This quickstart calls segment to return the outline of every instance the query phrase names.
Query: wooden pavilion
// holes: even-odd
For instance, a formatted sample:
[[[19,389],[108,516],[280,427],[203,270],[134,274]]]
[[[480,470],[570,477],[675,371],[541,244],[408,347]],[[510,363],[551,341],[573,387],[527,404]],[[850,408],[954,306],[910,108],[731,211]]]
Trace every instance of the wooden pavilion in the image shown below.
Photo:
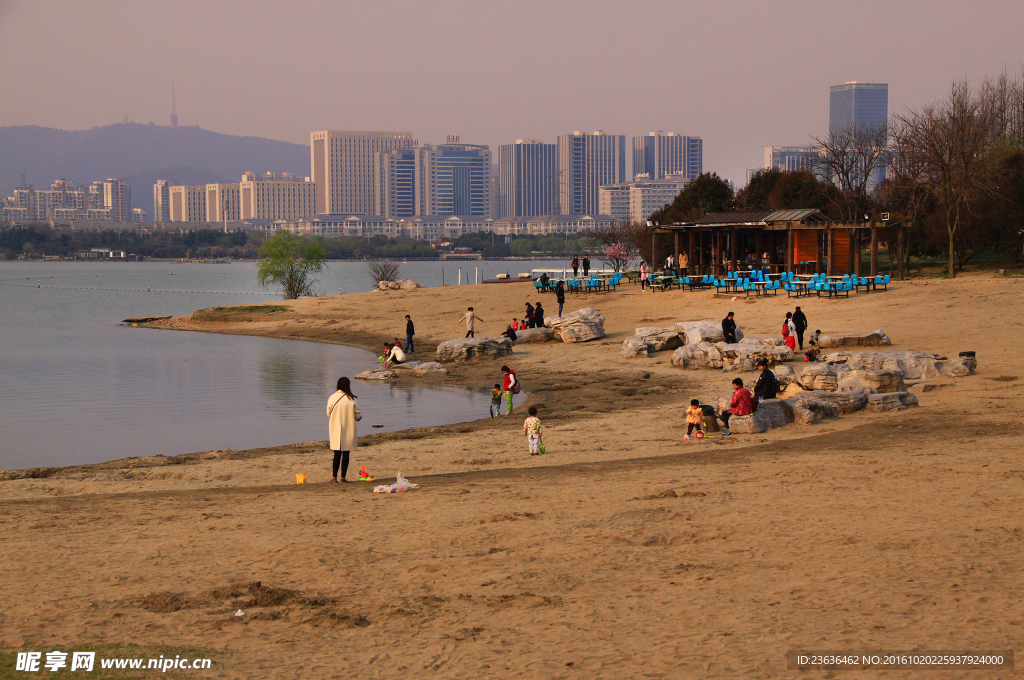
[[[754,268],[769,268],[772,272],[795,271],[800,273],[853,274],[851,263],[858,267],[861,260],[861,230],[870,231],[871,277],[878,274],[878,228],[899,227],[897,242],[898,279],[904,279],[904,225],[887,221],[835,222],[816,210],[800,210],[758,211],[711,213],[692,223],[683,223],[653,227],[654,234],[669,233],[674,235],[674,261],[679,264],[682,253],[687,254],[689,273],[721,275],[727,270],[738,271],[749,265]]]

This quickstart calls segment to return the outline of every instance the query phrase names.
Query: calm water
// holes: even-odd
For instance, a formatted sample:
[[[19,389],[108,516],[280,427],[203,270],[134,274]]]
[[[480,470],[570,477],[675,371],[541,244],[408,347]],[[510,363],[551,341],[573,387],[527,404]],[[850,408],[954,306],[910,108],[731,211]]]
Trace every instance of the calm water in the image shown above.
[[[280,297],[257,288],[254,263],[220,265],[156,263],[34,263],[0,262],[0,469],[90,463],[130,456],[167,455],[227,448],[243,449],[327,438],[325,403],[339,375],[352,375],[378,365],[375,355],[355,348],[272,339],[141,329],[119,324],[126,317],[153,314],[183,315],[204,307],[276,300]],[[363,410],[360,434],[472,420],[488,414],[489,388],[411,387],[408,379],[403,386],[357,382],[354,388]],[[365,263],[332,263],[319,280],[323,292],[359,292],[371,288]],[[431,286],[441,284],[441,262],[402,264],[401,275]],[[507,271],[514,274],[536,267],[555,268],[553,262],[484,262],[481,278]],[[458,267],[444,263],[445,283],[454,283]],[[465,284],[477,265],[462,264]]]

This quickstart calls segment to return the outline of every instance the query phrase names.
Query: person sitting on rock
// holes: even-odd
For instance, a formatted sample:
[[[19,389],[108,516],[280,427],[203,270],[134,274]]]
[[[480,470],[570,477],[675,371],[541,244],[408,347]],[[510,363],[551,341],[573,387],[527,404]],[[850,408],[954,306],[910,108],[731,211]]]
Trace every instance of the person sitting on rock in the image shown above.
[[[767,360],[763,359],[757,362],[757,367],[761,372],[754,387],[754,396],[759,401],[764,401],[768,399],[774,399],[777,394],[779,386],[778,380],[776,374],[769,369]]]
[[[724,424],[723,435],[730,435],[729,424],[729,420],[731,416],[745,416],[753,413],[751,393],[743,386],[743,382],[741,378],[737,378],[732,381],[734,390],[730,404],[730,408],[722,411],[720,417]]]
[[[733,344],[737,342],[736,335],[736,330],[737,326],[734,317],[734,312],[730,311],[722,322],[722,328],[726,343]]]
[[[502,337],[506,337],[510,339],[514,343],[517,339],[517,335],[515,330],[512,325],[507,325],[506,331],[500,334]]]
[[[391,364],[403,364],[406,360],[406,356],[400,345],[396,343],[390,346],[385,342],[385,368],[389,368]]]

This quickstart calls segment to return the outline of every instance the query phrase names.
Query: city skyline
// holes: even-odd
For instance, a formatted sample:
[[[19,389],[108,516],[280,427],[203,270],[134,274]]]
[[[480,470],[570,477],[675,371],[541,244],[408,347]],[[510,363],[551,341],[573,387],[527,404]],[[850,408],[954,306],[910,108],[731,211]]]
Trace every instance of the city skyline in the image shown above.
[[[745,169],[756,166],[766,145],[804,145],[827,132],[830,85],[854,80],[890,83],[890,113],[919,107],[944,96],[954,79],[980,80],[1021,69],[1024,48],[1012,27],[1024,24],[1024,6],[1000,0],[969,8],[957,1],[893,6],[871,1],[843,8],[805,2],[777,6],[743,1],[731,6],[653,2],[634,12],[615,12],[609,3],[519,2],[497,7],[453,0],[442,12],[435,4],[415,1],[403,4],[315,3],[291,6],[253,0],[242,13],[227,5],[171,0],[157,7],[112,1],[102,13],[74,4],[42,4],[16,0],[0,5],[0,46],[10,93],[0,114],[0,125],[37,125],[67,129],[86,129],[123,120],[169,125],[173,81],[179,125],[306,144],[311,129],[414,130],[422,143],[442,144],[450,134],[495,148],[522,138],[550,141],[566,131],[603,129],[633,137],[661,129],[702,136],[705,141],[704,168],[742,185]],[[807,58],[819,37],[822,50],[840,25],[859,35],[826,60]],[[258,71],[252,68],[258,44],[301,44],[296,58],[261,59]],[[70,59],[109,64],[86,78],[53,78],[66,71]],[[308,41],[311,25],[345,26],[345,41]],[[158,16],[204,16],[203,22],[184,34]],[[441,32],[460,36],[462,58],[455,58],[436,37]],[[686,58],[670,58],[680,28],[688,35]],[[812,40],[775,41],[766,51],[766,39],[800,30]],[[630,35],[652,45],[652,56],[638,60]],[[36,50],[41,25],[54,49]],[[311,59],[317,69],[296,69],[296,59]]]

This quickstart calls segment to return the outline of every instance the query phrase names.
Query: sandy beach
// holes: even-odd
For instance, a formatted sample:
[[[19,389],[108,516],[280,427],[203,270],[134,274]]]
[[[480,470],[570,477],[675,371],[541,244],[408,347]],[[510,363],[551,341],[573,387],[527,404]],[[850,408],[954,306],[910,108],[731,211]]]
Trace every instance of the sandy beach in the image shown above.
[[[212,669],[177,675],[222,678],[683,678],[784,677],[789,650],[1019,650],[1024,631],[1024,431],[1023,280],[983,274],[892,283],[888,292],[852,295],[849,299],[716,299],[711,292],[646,292],[627,284],[615,292],[567,297],[566,312],[590,306],[605,314],[607,337],[589,343],[518,344],[510,358],[450,364],[446,377],[400,377],[403,383],[447,382],[487,386],[499,381],[503,362],[515,368],[529,399],[512,416],[377,435],[366,425],[351,461],[355,472],[365,464],[378,482],[331,485],[326,423],[304,443],[250,451],[185,451],[173,458],[147,456],[89,466],[0,473],[0,597],[0,648],[9,662],[15,651],[98,648],[184,649],[213,659]],[[792,425],[760,434],[683,441],[685,405],[728,395],[734,373],[683,370],[670,364],[671,351],[638,360],[620,357],[621,342],[638,326],[670,326],[674,321],[720,319],[730,310],[747,334],[777,335],[782,317],[796,305],[825,333],[885,330],[896,348],[939,353],[978,352],[977,374],[935,381],[942,386],[919,396],[921,406],[896,413],[858,412],[812,426]],[[463,336],[456,322],[469,305],[483,318],[476,336],[497,336],[528,301],[543,300],[549,316],[556,308],[553,295],[538,295],[528,283],[390,291],[289,301],[273,320],[230,310],[162,321],[167,330],[258,335],[378,348],[403,332],[405,313],[417,322],[416,359],[432,360],[437,342]],[[521,429],[527,405],[537,405],[549,454],[530,458]],[[372,494],[372,485],[392,481],[397,470],[421,487],[404,494]],[[927,670],[928,677],[1011,677],[1012,671]],[[848,677],[916,678],[922,671],[847,672]],[[295,485],[295,473],[308,473],[310,484]]]

